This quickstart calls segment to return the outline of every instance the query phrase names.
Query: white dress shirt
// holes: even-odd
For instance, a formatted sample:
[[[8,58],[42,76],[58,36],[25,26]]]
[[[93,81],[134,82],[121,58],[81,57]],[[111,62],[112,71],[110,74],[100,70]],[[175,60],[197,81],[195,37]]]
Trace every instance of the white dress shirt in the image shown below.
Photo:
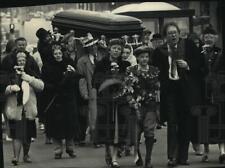
[[[169,55],[168,56],[169,70],[169,79],[172,80],[179,80],[179,77],[177,69],[177,65],[174,66],[175,70],[175,73],[173,78],[171,74],[171,72],[172,74],[171,69],[172,71],[171,66],[172,68],[171,64],[172,66],[172,61],[171,52],[172,54],[171,48],[168,44],[167,47],[168,45],[168,51]],[[177,45],[175,45],[175,48],[177,48]]]
[[[89,58],[92,64],[95,64],[95,60],[94,62],[95,57],[93,55],[89,54]]]

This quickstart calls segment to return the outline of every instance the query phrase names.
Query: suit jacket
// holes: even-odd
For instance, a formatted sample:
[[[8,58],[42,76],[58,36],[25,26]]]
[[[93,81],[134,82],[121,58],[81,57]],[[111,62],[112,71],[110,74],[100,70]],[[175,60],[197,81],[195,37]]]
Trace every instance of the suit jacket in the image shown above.
[[[77,69],[80,74],[84,76],[87,82],[88,93],[89,97],[91,92],[92,86],[92,79],[95,68],[95,65],[91,63],[90,59],[89,59],[88,55],[83,55],[78,61],[77,65]]]
[[[199,81],[197,81],[201,75],[202,77],[200,64],[201,62],[200,54],[197,48],[193,42],[189,40],[185,39],[180,39],[177,45],[178,55],[179,53],[180,57],[188,63],[189,69],[185,69],[177,67],[178,74],[180,79],[179,79],[181,87],[181,90],[176,90],[179,92],[183,92],[185,96],[180,98],[188,105],[188,107],[197,100],[190,100],[194,97],[194,91],[192,90],[190,86],[194,86],[195,88],[197,82]],[[168,56],[169,56],[167,44],[166,42],[165,44],[158,48],[154,50],[153,55],[153,64],[159,68],[160,72],[159,79],[160,79],[161,103],[161,113],[165,114],[167,110],[162,107],[164,107],[166,102],[165,103],[164,97],[170,89],[169,86],[169,67]],[[162,120],[166,120],[166,115],[162,115]],[[200,93],[195,93],[196,94],[202,94]]]

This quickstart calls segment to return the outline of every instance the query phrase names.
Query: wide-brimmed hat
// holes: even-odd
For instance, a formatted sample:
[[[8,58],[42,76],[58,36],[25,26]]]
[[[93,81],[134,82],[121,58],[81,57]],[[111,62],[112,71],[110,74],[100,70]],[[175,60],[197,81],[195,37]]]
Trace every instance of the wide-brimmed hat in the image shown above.
[[[149,34],[149,36],[152,32],[148,29],[144,29],[143,32],[144,35]]]
[[[81,41],[82,44],[84,48],[89,47],[97,43],[98,41],[98,39],[94,39],[91,33],[87,33],[87,36],[82,38]]]
[[[50,32],[46,30],[43,28],[39,28],[36,33],[36,35],[39,39],[43,39],[47,36],[50,35]]]
[[[137,58],[141,53],[146,53],[146,52],[150,54],[150,47],[146,46],[141,46],[137,48],[134,50],[134,54]]]
[[[162,40],[162,38],[161,34],[157,33],[153,34],[151,41],[150,39],[151,42],[157,40]]]

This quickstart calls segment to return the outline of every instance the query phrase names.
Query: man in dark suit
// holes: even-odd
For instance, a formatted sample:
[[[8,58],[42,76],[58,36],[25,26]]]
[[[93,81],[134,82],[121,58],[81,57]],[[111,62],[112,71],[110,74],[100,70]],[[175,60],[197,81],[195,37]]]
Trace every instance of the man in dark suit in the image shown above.
[[[192,74],[196,73],[199,66],[197,61],[198,55],[197,48],[195,47],[193,42],[179,38],[180,30],[176,23],[169,23],[164,26],[163,34],[166,39],[166,43],[160,47],[155,50],[153,54],[153,64],[157,66],[160,70],[161,96],[160,109],[161,107],[161,122],[168,121],[167,134],[167,142],[168,166],[174,167],[178,164],[183,165],[189,165],[188,160],[189,136],[189,128],[188,124],[190,112],[190,106],[189,102],[190,98],[189,89],[189,78]]]

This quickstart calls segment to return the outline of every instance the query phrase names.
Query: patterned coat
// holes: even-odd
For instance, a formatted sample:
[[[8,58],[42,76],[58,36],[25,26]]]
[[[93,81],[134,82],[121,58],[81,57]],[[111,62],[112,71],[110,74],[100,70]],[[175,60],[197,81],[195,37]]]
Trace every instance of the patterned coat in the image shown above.
[[[123,61],[121,59],[117,62],[119,66],[119,72],[117,75],[113,75],[111,68],[111,62],[108,57],[104,57],[101,61],[97,63],[93,79],[94,86],[97,90],[97,115],[95,135],[94,139],[95,143],[106,144],[117,144],[126,143],[127,134],[128,128],[128,122],[127,117],[130,112],[130,109],[126,101],[122,99],[120,100],[114,100],[113,95],[118,89],[118,84],[113,84],[108,86],[101,92],[98,91],[102,83],[113,78],[114,77],[119,75],[125,73],[126,69],[130,64],[129,62]]]

